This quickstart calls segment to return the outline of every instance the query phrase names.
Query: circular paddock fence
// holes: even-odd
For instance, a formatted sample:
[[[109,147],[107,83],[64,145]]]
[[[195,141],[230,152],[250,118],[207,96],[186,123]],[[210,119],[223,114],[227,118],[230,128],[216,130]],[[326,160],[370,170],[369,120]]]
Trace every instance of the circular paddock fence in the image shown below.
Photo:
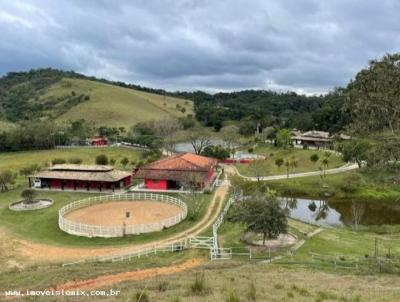
[[[127,235],[134,235],[159,231],[177,224],[186,218],[187,214],[187,206],[182,200],[168,195],[161,194],[134,192],[136,193],[117,194],[104,196],[92,197],[70,203],[59,210],[59,221],[58,219],[59,228],[69,234],[88,237],[121,237]],[[116,224],[102,223],[97,217],[96,208],[106,206],[110,211],[110,216],[112,216],[112,211],[118,211],[119,216],[126,214],[124,207],[135,206],[134,202],[140,209],[142,214],[137,215],[145,216],[147,209],[147,205],[158,211],[154,216],[152,221],[146,222],[143,217],[136,217],[141,223],[129,223],[128,217],[122,224],[120,218]],[[98,223],[86,223],[85,215],[97,218],[100,222]],[[169,210],[169,214],[161,215],[164,207],[174,208],[173,215]],[[80,219],[69,218],[79,211]],[[136,219],[134,212],[132,220]],[[122,204],[122,208],[117,208]]]

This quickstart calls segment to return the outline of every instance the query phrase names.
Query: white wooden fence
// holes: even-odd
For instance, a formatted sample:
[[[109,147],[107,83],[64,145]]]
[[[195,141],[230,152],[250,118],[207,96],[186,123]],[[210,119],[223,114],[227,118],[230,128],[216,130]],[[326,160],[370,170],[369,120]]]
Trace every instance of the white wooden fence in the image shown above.
[[[70,234],[75,235],[89,237],[121,237],[125,235],[139,234],[159,231],[177,224],[186,218],[187,214],[187,206],[182,200],[168,195],[143,192],[134,193],[116,194],[103,196],[93,197],[73,202],[65,206],[59,210],[59,225],[60,229]],[[183,209],[180,213],[174,216],[155,223],[128,225],[107,226],[84,224],[65,218],[66,214],[75,210],[95,204],[117,201],[143,201],[143,200],[164,202],[178,206]]]

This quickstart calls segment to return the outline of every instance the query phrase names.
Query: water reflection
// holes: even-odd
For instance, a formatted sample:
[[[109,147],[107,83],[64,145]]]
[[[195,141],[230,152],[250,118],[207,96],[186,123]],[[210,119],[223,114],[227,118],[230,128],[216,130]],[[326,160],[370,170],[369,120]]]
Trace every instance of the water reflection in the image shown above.
[[[322,225],[344,225],[356,228],[360,225],[400,224],[400,205],[393,202],[344,202],[321,200],[300,199],[290,198],[283,198],[282,203],[287,211],[289,216],[302,221]]]

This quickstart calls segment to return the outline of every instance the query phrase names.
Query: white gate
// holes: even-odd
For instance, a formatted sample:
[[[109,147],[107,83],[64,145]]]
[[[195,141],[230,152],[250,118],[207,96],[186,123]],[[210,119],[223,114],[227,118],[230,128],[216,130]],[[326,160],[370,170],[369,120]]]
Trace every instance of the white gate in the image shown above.
[[[204,249],[211,249],[211,248],[214,244],[214,237],[198,236],[194,236],[196,237],[189,237],[189,245],[191,248]]]

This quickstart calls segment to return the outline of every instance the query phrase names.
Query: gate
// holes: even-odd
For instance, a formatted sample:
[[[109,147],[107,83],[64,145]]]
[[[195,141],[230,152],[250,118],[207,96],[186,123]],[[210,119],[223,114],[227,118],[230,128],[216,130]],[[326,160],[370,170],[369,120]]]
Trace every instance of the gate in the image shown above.
[[[214,244],[214,237],[200,236],[197,236],[193,237],[189,237],[189,245],[191,248],[204,249],[211,249],[211,248]]]

